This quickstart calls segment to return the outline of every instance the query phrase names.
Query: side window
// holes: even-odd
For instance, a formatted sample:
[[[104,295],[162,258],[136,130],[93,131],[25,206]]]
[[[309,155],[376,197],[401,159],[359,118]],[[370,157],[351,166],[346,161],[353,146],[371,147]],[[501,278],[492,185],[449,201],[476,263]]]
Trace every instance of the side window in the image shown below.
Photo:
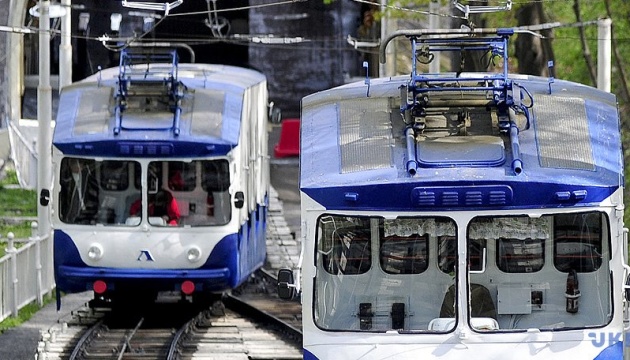
[[[469,224],[467,233],[470,271],[481,270],[486,266],[483,262],[486,244],[493,244],[495,251],[497,268],[506,273],[533,273],[541,270],[544,265],[545,247],[546,241],[551,240],[551,216],[533,217],[520,215],[522,216],[502,216],[498,217],[482,216],[474,218]]]
[[[371,257],[370,234],[369,230],[341,228],[332,233],[332,247],[331,252],[323,256],[324,266],[327,272],[334,274],[340,273],[345,274],[361,274],[367,272],[371,266]]]
[[[470,271],[480,271],[484,270],[485,266],[484,261],[488,261],[485,259],[486,253],[486,239],[473,239],[468,241],[468,265]]]
[[[593,272],[600,268],[602,261],[602,216],[598,213],[581,213],[579,214],[563,214],[554,216],[554,265],[559,271],[566,272],[573,270],[580,272]]]
[[[500,270],[507,273],[528,273],[540,271],[544,264],[544,240],[540,239],[523,239],[501,238],[497,240],[497,264]]]
[[[228,190],[230,183],[229,164],[227,160],[214,160],[210,161],[204,161],[202,164],[203,171],[202,184],[203,189],[208,192],[222,192]]]
[[[129,178],[128,173],[129,169],[128,162],[124,161],[103,161],[101,166],[100,177],[101,188],[105,190],[116,191],[123,191],[129,188]]]
[[[196,162],[189,163],[178,161],[177,162],[173,161],[168,163],[168,189],[174,191],[194,191],[196,184]]]
[[[455,273],[455,266],[457,259],[457,241],[455,236],[442,236],[438,238],[438,266],[441,271],[445,273]]]
[[[97,165],[94,160],[74,158],[64,158],[61,162],[61,166],[59,178],[59,199],[58,208],[60,220],[65,223],[89,225],[87,224],[94,224],[98,221],[99,201],[100,190],[98,182],[96,169]]]
[[[394,235],[381,238],[380,251],[380,263],[382,270],[389,274],[418,274],[424,272],[428,266],[428,235],[422,236],[415,234],[407,237]]]

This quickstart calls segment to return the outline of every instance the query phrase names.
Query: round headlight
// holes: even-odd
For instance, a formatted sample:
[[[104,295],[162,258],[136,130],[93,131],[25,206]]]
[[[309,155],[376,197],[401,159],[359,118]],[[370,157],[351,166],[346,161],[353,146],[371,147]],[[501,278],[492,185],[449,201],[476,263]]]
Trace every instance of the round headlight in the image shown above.
[[[195,262],[199,260],[201,256],[201,251],[198,247],[194,246],[190,248],[189,248],[187,252],[187,257],[188,261],[193,262]]]
[[[100,260],[102,258],[103,254],[103,249],[101,245],[99,244],[92,244],[88,249],[88,258],[94,261]]]

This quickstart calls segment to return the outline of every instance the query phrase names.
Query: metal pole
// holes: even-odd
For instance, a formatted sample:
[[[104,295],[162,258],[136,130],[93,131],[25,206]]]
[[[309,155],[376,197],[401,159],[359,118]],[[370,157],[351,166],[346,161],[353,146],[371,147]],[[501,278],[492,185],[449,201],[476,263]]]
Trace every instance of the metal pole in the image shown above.
[[[386,63],[380,63],[379,68],[379,77],[388,77],[396,75],[396,55],[395,57],[396,46],[395,42],[391,42],[385,51]],[[387,4],[388,0],[381,0],[381,10],[382,14],[381,21],[381,42],[387,38],[388,34],[392,32],[391,27],[392,27],[392,23],[387,12]]]
[[[9,122],[13,122],[18,123],[22,115],[21,106],[21,93],[24,83],[24,71],[23,67],[24,57],[23,45],[24,35],[20,33],[8,33],[8,44],[6,54],[7,60],[8,96],[8,102],[9,110],[8,118]],[[15,27],[19,27],[23,26],[24,21],[26,14],[27,0],[18,0],[14,1],[10,1],[9,16],[9,25]]]
[[[380,0],[381,7],[380,8],[382,16],[381,16],[380,39],[381,42],[385,39],[387,35],[386,31],[388,19],[385,15],[387,0]],[[386,65],[389,60],[386,55],[386,63],[379,62],[379,77],[384,77],[386,73]]]
[[[429,8],[430,15],[429,16],[429,26],[431,30],[440,28],[439,20],[440,20],[437,14],[439,10],[439,4],[437,0],[431,0]],[[434,56],[433,61],[430,62],[429,67],[429,72],[434,74],[440,72],[440,52],[434,52]]]
[[[612,35],[611,28],[612,20],[608,18],[598,19],[598,49],[597,80],[597,88],[609,92],[611,91],[611,51]]]
[[[10,257],[10,272],[9,276],[12,282],[12,286],[11,290],[12,294],[12,298],[11,317],[18,317],[19,313],[18,301],[19,301],[18,291],[19,291],[18,285],[17,264],[17,250],[15,247],[14,241],[15,235],[10,231],[7,236],[8,238],[8,243],[7,247],[5,251]]]
[[[39,23],[39,83],[37,93],[38,135],[38,181],[37,185],[39,197],[38,206],[38,231],[40,239],[49,237],[51,229],[49,204],[51,179],[51,142],[52,92],[50,82],[50,1],[46,0],[39,0],[39,7],[40,14]]]
[[[42,272],[41,249],[41,245],[42,239],[38,235],[38,226],[37,222],[31,222],[31,236],[30,241],[35,242],[35,254],[36,284],[36,296],[37,302],[40,307],[43,306],[43,293]]]
[[[61,0],[62,7],[65,11],[65,15],[62,16],[61,21],[61,36],[60,53],[59,76],[59,92],[65,86],[71,84],[72,80],[72,56],[71,33],[71,0]]]

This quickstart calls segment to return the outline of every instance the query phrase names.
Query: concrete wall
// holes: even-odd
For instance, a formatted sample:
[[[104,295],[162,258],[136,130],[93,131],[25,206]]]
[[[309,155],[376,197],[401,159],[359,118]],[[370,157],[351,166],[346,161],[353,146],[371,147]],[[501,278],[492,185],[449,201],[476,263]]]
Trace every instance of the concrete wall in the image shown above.
[[[304,38],[305,42],[295,43],[258,44],[254,42],[249,45],[249,61],[252,66],[267,75],[269,83],[270,97],[283,111],[284,117],[299,117],[300,101],[306,95],[345,83],[346,78],[357,75],[361,64],[359,53],[348,44],[346,39],[349,34],[355,36],[359,27],[361,4],[349,1],[334,1],[330,4],[324,4],[323,0],[300,2],[281,6],[256,8],[250,10],[249,23],[249,31],[252,36],[258,34],[264,39],[269,33],[278,38],[286,37],[288,41],[300,37]],[[264,0],[250,0],[252,6],[264,3]]]

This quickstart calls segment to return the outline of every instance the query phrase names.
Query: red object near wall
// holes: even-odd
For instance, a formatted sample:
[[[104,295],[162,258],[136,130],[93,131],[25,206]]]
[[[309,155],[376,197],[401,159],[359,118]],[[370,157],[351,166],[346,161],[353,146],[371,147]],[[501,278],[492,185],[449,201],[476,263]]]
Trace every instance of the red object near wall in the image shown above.
[[[280,139],[274,148],[274,153],[275,157],[280,157],[299,156],[300,130],[300,119],[290,118],[292,119],[286,119],[282,121]]]

